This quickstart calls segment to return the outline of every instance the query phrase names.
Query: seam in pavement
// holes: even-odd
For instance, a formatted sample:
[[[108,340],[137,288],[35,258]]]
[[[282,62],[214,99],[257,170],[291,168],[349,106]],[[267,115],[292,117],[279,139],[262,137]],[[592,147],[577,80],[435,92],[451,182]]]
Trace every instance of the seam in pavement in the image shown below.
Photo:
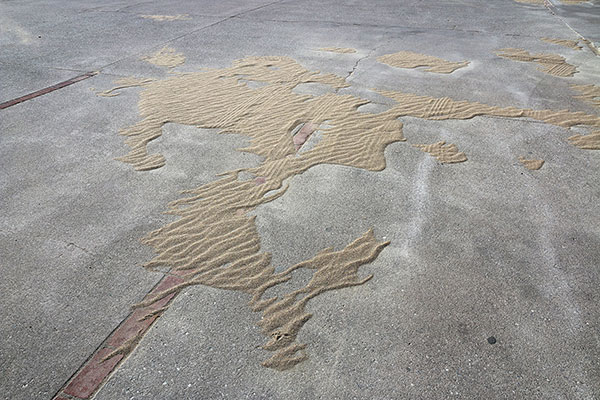
[[[544,4],[547,10],[573,32],[581,39],[596,56],[600,56],[600,50],[595,46],[593,42],[586,38],[576,30],[567,22],[563,18],[557,14],[557,9],[555,5],[549,0],[544,0]]]
[[[414,31],[419,34],[428,32],[429,31],[448,31],[479,34],[493,36],[527,37],[528,38],[538,38],[538,36],[504,32],[490,32],[471,29],[446,28],[438,27],[424,27],[414,26],[396,25],[378,24],[358,23],[346,22],[331,20],[292,20],[272,19],[252,18],[237,16],[233,18],[236,18],[249,21],[264,22],[298,23],[304,24],[308,23],[323,24],[329,24],[337,26],[350,26],[374,28],[401,29]]]
[[[118,368],[128,357],[133,351],[133,350],[124,356],[103,379],[96,387],[90,396],[85,397],[81,397],[70,395],[64,391],[69,385],[81,372],[84,367],[88,365],[97,354],[103,349],[115,349],[115,347],[108,344],[113,335],[128,321],[133,317],[135,310],[130,310],[129,314],[119,322],[94,350],[88,356],[77,370],[71,375],[54,395],[52,399],[59,400],[61,397],[77,399],[83,399],[90,398],[109,380],[112,375]],[[159,286],[167,276],[167,274],[161,274],[163,275],[142,298],[144,298]],[[158,316],[145,331],[147,332],[156,321]],[[172,299],[167,303],[171,304]]]
[[[60,89],[71,85],[94,76],[98,74],[98,72],[88,72],[83,74],[69,79],[42,89],[36,91],[2,103],[0,103],[0,110],[5,109],[10,107],[43,95]]]
[[[152,326],[160,317],[162,313],[156,314],[146,327],[133,333],[128,333],[127,340],[137,338],[108,371],[101,371],[100,353],[104,350],[111,350],[115,347],[110,344],[110,340],[114,338],[115,334],[129,322],[134,319],[137,310],[133,310],[123,319],[99,345],[69,378],[56,393],[53,397],[54,399],[67,398],[80,399],[93,397],[119,368],[122,364],[134,351],[137,346]],[[256,7],[225,18],[212,24],[194,30],[162,43],[163,46],[168,43],[188,35],[216,25],[220,23],[234,18],[244,13],[253,11],[267,7],[271,5],[283,2],[285,0],[279,0]],[[84,394],[80,397],[68,394],[69,388],[80,376],[84,386],[80,384],[78,389],[82,393],[90,390],[90,394]],[[151,290],[144,295],[144,299],[152,294],[161,284],[165,283],[168,278],[181,278],[174,274],[167,273],[163,273],[161,277]],[[165,297],[166,301],[163,307],[168,307],[180,292],[178,291],[169,296]],[[100,382],[94,382],[93,379],[87,378],[85,368],[89,367],[90,375],[96,372],[96,378],[101,377]],[[135,56],[131,55],[108,64],[100,68],[101,69],[114,64],[125,59]]]
[[[231,19],[236,18],[245,13],[255,11],[284,1],[286,0],[278,0],[273,2],[266,4],[250,9],[242,11],[240,13],[228,16],[220,20],[210,24],[190,31],[168,40],[150,48],[145,50],[122,58],[105,65],[99,68],[101,70],[129,58],[136,57],[146,53],[151,50],[158,48],[163,47],[167,44],[182,38],[191,34],[193,34],[227,21]]]

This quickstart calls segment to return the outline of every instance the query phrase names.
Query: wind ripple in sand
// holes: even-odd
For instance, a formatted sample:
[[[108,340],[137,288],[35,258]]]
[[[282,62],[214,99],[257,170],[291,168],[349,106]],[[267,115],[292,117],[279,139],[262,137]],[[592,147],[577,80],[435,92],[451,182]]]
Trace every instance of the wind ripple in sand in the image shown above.
[[[572,85],[571,88],[574,89],[581,94],[573,96],[575,98],[580,99],[593,105],[600,108],[600,86],[590,85]]]
[[[307,70],[288,57],[250,57],[235,61],[231,67],[182,74],[144,83],[138,106],[142,121],[121,131],[132,151],[120,159],[141,171],[163,167],[165,160],[161,154],[148,155],[147,144],[162,134],[162,126],[168,122],[217,129],[221,134],[236,133],[250,137],[250,146],[241,150],[259,155],[264,159],[259,166],[227,172],[220,179],[186,192],[186,197],[170,203],[168,213],[180,218],[147,235],[142,242],[152,247],[158,255],[145,266],[150,269],[164,267],[184,280],[180,285],[162,292],[138,305],[149,305],[190,285],[203,285],[249,293],[251,310],[263,312],[263,318],[259,324],[269,340],[263,348],[275,352],[263,365],[277,369],[289,368],[305,359],[304,345],[296,343],[296,335],[310,316],[304,310],[306,302],[325,291],[362,284],[371,277],[360,278],[357,273],[360,266],[372,261],[389,242],[378,242],[370,230],[341,251],[325,249],[312,258],[278,273],[271,264],[271,254],[260,251],[260,240],[251,211],[285,194],[284,181],[319,164],[333,164],[378,171],[385,169],[385,149],[390,143],[404,141],[400,116],[411,116],[434,120],[471,118],[478,115],[494,115],[510,117],[530,117],[567,128],[574,125],[600,126],[600,118],[583,113],[543,110],[539,111],[496,107],[478,103],[387,91],[378,92],[397,101],[390,109],[378,114],[360,113],[357,108],[370,102],[350,95],[326,94],[319,96],[297,94],[292,90],[301,83],[321,83],[337,89],[350,86],[342,77]],[[313,277],[305,287],[294,290],[282,297],[262,299],[266,290],[289,280],[294,271],[301,268],[314,270]],[[308,138],[318,126],[321,140],[305,151],[301,151]],[[250,85],[246,82],[263,82],[263,86]]]
[[[561,77],[572,77],[577,71],[576,67],[566,62],[565,58],[559,55],[553,54],[546,54],[542,53],[536,54],[531,54],[524,49],[506,48],[500,50],[496,54],[501,57],[520,62],[536,62],[541,65],[538,69],[548,74]]]
[[[583,46],[579,46],[578,41],[572,40],[560,39],[543,37],[541,40],[549,43],[558,45],[570,48],[576,50],[582,50]]]
[[[568,138],[569,143],[581,149],[594,150],[600,150],[600,131],[596,131],[592,133],[587,135],[575,135]]]
[[[405,68],[430,67],[423,71],[429,72],[449,74],[460,68],[466,67],[469,63],[468,61],[454,62],[431,56],[407,51],[401,51],[396,53],[381,56],[377,58],[377,61],[398,68]]]

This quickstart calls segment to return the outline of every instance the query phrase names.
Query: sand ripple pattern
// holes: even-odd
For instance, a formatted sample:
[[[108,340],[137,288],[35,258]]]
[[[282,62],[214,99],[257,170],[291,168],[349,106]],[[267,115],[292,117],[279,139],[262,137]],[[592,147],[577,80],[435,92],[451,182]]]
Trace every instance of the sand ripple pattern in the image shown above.
[[[531,54],[524,49],[506,48],[507,49],[502,49],[496,54],[501,57],[520,62],[535,62],[541,65],[538,69],[548,74],[560,77],[572,77],[577,71],[576,67],[567,63],[564,57],[554,54],[546,54],[542,53],[536,54]]]
[[[396,101],[390,109],[378,114],[362,113],[357,109],[369,101],[352,96],[329,93],[319,96],[297,94],[292,91],[298,84],[314,82],[340,88],[349,86],[342,77],[307,70],[288,57],[250,57],[235,61],[231,67],[170,76],[162,80],[143,82],[138,106],[142,121],[121,131],[132,151],[120,159],[141,171],[162,167],[166,161],[161,154],[148,154],[147,144],[162,134],[162,126],[168,122],[217,129],[220,134],[235,133],[250,137],[250,146],[241,150],[259,155],[264,158],[259,166],[226,172],[220,179],[186,192],[184,197],[171,203],[167,212],[180,218],[149,234],[141,240],[158,254],[145,266],[150,269],[167,267],[171,273],[183,278],[183,283],[139,304],[144,307],[188,286],[200,284],[223,289],[241,291],[250,294],[250,308],[264,315],[259,324],[268,341],[262,348],[274,352],[262,365],[280,370],[290,368],[307,358],[304,345],[296,342],[297,333],[311,316],[305,310],[306,302],[323,292],[364,283],[371,277],[359,277],[359,267],[374,260],[388,243],[376,241],[372,229],[341,250],[325,249],[312,258],[278,273],[271,263],[271,254],[262,251],[254,217],[247,214],[259,206],[285,195],[284,181],[319,164],[335,164],[375,171],[383,170],[386,166],[384,151],[388,144],[404,140],[400,116],[412,116],[431,120],[466,119],[481,115],[533,118],[564,127],[583,125],[600,126],[600,118],[583,113],[543,110],[539,111],[496,107],[478,103],[387,91],[378,92]],[[291,279],[293,272],[302,268],[315,271],[308,284],[281,297],[263,298],[268,289]],[[302,146],[315,127],[321,127],[321,140],[304,152]],[[247,85],[252,81],[266,83],[258,87]],[[293,140],[295,132],[303,137]]]
[[[562,39],[552,38],[542,37],[541,40],[549,43],[558,45],[576,50],[582,50],[582,46],[580,46],[578,41],[572,40]]]
[[[580,99],[593,105],[600,108],[600,86],[590,85],[572,85],[571,88],[579,92],[581,94],[573,97]]]
[[[596,131],[592,133],[587,135],[575,135],[568,138],[570,144],[582,149],[593,150],[600,150],[600,131]]]
[[[277,369],[286,369],[305,359],[304,345],[295,342],[297,332],[311,316],[303,310],[309,300],[326,291],[364,283],[369,277],[359,278],[358,267],[374,259],[388,242],[377,242],[371,230],[340,251],[324,250],[311,259],[277,274],[271,263],[271,254],[260,252],[260,240],[253,217],[245,213],[284,194],[283,181],[321,163],[340,164],[375,171],[385,168],[384,148],[390,143],[403,140],[401,123],[391,114],[376,115],[357,112],[357,107],[368,102],[349,95],[341,96],[330,93],[317,97],[293,93],[292,89],[300,83],[317,82],[340,88],[346,86],[345,80],[336,76],[307,71],[291,59],[283,57],[252,57],[234,62],[231,68],[178,75],[144,85],[139,105],[144,120],[122,132],[133,151],[121,159],[141,170],[156,168],[165,164],[162,155],[147,155],[146,144],[161,134],[162,124],[169,122],[219,129],[222,133],[233,132],[251,137],[251,145],[243,150],[263,156],[264,160],[259,166],[243,170],[254,178],[243,180],[239,178],[241,170],[228,172],[221,179],[187,192],[188,196],[171,204],[168,213],[180,216],[178,220],[148,235],[142,241],[155,249],[157,256],[147,264],[147,268],[166,267],[186,280],[181,285],[159,294],[141,305],[154,302],[186,286],[200,284],[225,289],[242,291],[251,295],[251,309],[264,312],[260,325],[269,340],[264,348],[275,353],[263,365]],[[307,285],[281,298],[261,299],[266,289],[291,279],[292,272],[300,268],[314,270],[313,278]],[[318,126],[326,121],[328,128],[323,129],[323,138],[310,150],[299,152],[302,141],[294,141],[292,133],[299,124],[306,123]],[[266,86],[251,88],[242,81],[266,82]]]
[[[377,61],[398,68],[406,68],[410,69],[420,67],[430,67],[423,71],[429,72],[447,74],[451,73],[460,68],[466,67],[469,63],[468,61],[457,62],[453,62],[432,56],[417,53],[408,51],[401,51],[396,53],[381,56],[377,58]]]

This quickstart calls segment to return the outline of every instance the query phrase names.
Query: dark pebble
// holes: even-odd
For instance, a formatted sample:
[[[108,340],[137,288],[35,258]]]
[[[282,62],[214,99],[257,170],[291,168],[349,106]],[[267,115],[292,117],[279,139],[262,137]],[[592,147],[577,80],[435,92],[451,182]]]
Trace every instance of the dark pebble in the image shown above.
[[[497,342],[496,338],[493,336],[489,336],[491,337],[487,338],[488,343],[493,345],[494,344]]]

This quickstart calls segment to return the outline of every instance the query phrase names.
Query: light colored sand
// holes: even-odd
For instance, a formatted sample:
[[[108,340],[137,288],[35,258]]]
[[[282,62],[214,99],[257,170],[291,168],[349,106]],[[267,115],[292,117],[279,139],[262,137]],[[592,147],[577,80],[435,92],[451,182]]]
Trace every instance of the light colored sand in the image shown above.
[[[153,248],[158,255],[145,266],[150,269],[165,267],[185,280],[182,284],[140,304],[147,305],[187,286],[201,284],[223,289],[243,291],[251,295],[250,308],[264,314],[259,326],[269,341],[262,347],[275,353],[263,364],[269,368],[286,369],[306,359],[305,345],[296,343],[297,333],[310,317],[305,311],[306,302],[326,291],[365,283],[370,277],[360,278],[357,271],[360,266],[375,259],[388,242],[378,242],[370,230],[341,251],[325,249],[312,258],[277,273],[271,262],[271,255],[260,251],[260,240],[251,211],[285,194],[287,187],[283,182],[319,164],[335,164],[376,171],[385,169],[384,151],[388,144],[405,140],[398,117],[409,116],[435,120],[471,118],[478,115],[494,115],[517,118],[528,117],[567,128],[574,125],[600,126],[600,117],[578,112],[503,108],[477,103],[388,91],[378,92],[396,101],[390,109],[378,114],[360,113],[358,107],[370,102],[350,95],[332,93],[316,96],[295,93],[293,89],[301,83],[319,83],[338,89],[350,86],[344,79],[335,75],[309,71],[288,57],[250,57],[235,61],[231,67],[170,76],[162,80],[143,82],[138,106],[142,121],[121,131],[131,151],[119,160],[132,164],[138,171],[163,167],[165,160],[161,154],[147,154],[147,144],[162,134],[162,125],[170,122],[241,134],[251,138],[250,146],[241,150],[256,154],[264,158],[259,166],[226,172],[222,178],[187,192],[185,197],[171,203],[168,212],[179,219],[147,235],[142,241]],[[301,268],[314,270],[313,277],[306,286],[291,291],[282,297],[262,299],[266,290],[289,280],[294,272]],[[320,142],[303,152],[303,145],[317,128],[320,132]],[[450,160],[463,158],[452,145],[443,147],[437,144]],[[260,81],[263,85],[249,85]]]
[[[593,105],[596,107],[600,108],[600,86],[590,85],[572,85],[571,88],[575,90],[581,94],[573,96],[575,98],[580,99]]]
[[[392,91],[378,90],[380,94],[395,100],[397,104],[387,111],[399,116],[407,116],[435,120],[458,119],[468,119],[478,116],[488,115],[515,118],[527,117],[550,124],[567,128],[578,125],[600,127],[600,117],[580,112],[572,112],[565,110],[543,110],[521,109],[513,107],[499,107],[486,105],[481,103],[465,101],[457,101],[447,97],[439,98]]]
[[[283,181],[316,165],[327,163],[352,166],[369,170],[382,170],[385,166],[384,149],[390,143],[403,140],[402,125],[393,115],[359,113],[357,107],[367,102],[348,95],[342,96],[331,93],[317,97],[293,93],[292,89],[300,83],[316,82],[339,88],[348,86],[341,77],[307,71],[288,57],[251,57],[234,62],[234,67],[173,76],[144,86],[139,106],[144,121],[123,131],[133,152],[121,159],[135,165],[137,169],[159,168],[164,162],[162,156],[151,156],[146,153],[146,143],[161,134],[161,126],[167,121],[239,133],[251,137],[251,146],[245,150],[266,158],[259,167],[226,173],[224,178],[188,192],[189,196],[171,204],[169,213],[178,215],[181,219],[148,235],[143,241],[155,249],[157,257],[147,264],[147,269],[166,265],[174,272],[184,274],[185,282],[174,291],[189,285],[202,284],[225,289],[245,291],[252,296],[251,309],[263,312],[262,330],[269,339],[264,348],[275,353],[263,365],[277,369],[288,368],[305,359],[304,346],[295,342],[297,332],[310,317],[303,309],[307,301],[325,291],[364,283],[370,277],[358,278],[358,267],[374,259],[387,243],[376,242],[372,232],[368,232],[341,251],[324,250],[313,258],[277,274],[270,262],[270,254],[260,252],[260,241],[253,218],[246,213],[284,194]],[[281,298],[261,299],[267,289],[290,279],[293,272],[300,268],[314,269],[313,279],[303,288],[298,289]],[[330,127],[324,130],[323,137],[313,148],[302,153],[297,152],[313,130],[327,120]],[[264,82],[269,85],[253,88],[241,82],[242,80]],[[295,141],[292,132],[299,122],[306,122],[296,135]],[[238,177],[243,171],[256,179],[243,180]],[[155,301],[170,292],[163,292],[149,302]]]
[[[454,144],[450,144],[446,145],[444,141],[442,141],[432,144],[413,144],[414,147],[418,148],[422,151],[430,154],[441,162],[444,163],[458,163],[463,162],[468,160],[464,152],[459,152],[457,146]]]
[[[544,160],[530,159],[525,159],[524,157],[520,157],[519,160],[527,169],[532,170],[538,170],[543,166],[544,162]]]
[[[184,63],[185,61],[185,56],[182,54],[177,52],[173,49],[169,47],[165,47],[153,54],[148,56],[142,57],[142,60],[146,61],[152,64],[163,67],[173,68]]]
[[[157,21],[166,21],[185,20],[189,20],[190,18],[188,14],[179,14],[177,15],[140,15],[140,17],[147,19],[151,19]]]
[[[550,38],[544,37],[545,38],[541,38],[541,40],[549,43],[558,45],[570,48],[576,50],[582,50],[583,47],[579,45],[579,42],[574,40],[558,39],[554,38]]]
[[[540,64],[540,70],[548,74],[561,77],[572,77],[577,71],[576,67],[567,63],[564,57],[554,54],[546,54],[542,53],[536,54],[531,54],[524,49],[506,48],[507,49],[502,49],[496,54],[501,57],[520,62],[535,62]]]
[[[575,135],[568,138],[570,144],[582,149],[593,150],[600,150],[600,131],[596,131],[592,133],[587,135]]]
[[[339,53],[343,53],[347,54],[352,53],[356,53],[356,50],[352,48],[347,48],[331,47],[327,47],[325,48],[320,48],[317,50],[321,51]]]
[[[99,96],[106,97],[112,97],[116,96],[121,93],[116,90],[132,87],[139,87],[153,81],[153,79],[147,78],[125,77],[126,78],[121,78],[114,81],[117,86],[105,91],[95,93]]]
[[[449,74],[460,68],[467,66],[469,63],[468,61],[454,62],[431,56],[407,51],[401,51],[396,53],[384,55],[377,58],[379,62],[398,68],[405,68],[430,67],[423,71],[429,72]]]

